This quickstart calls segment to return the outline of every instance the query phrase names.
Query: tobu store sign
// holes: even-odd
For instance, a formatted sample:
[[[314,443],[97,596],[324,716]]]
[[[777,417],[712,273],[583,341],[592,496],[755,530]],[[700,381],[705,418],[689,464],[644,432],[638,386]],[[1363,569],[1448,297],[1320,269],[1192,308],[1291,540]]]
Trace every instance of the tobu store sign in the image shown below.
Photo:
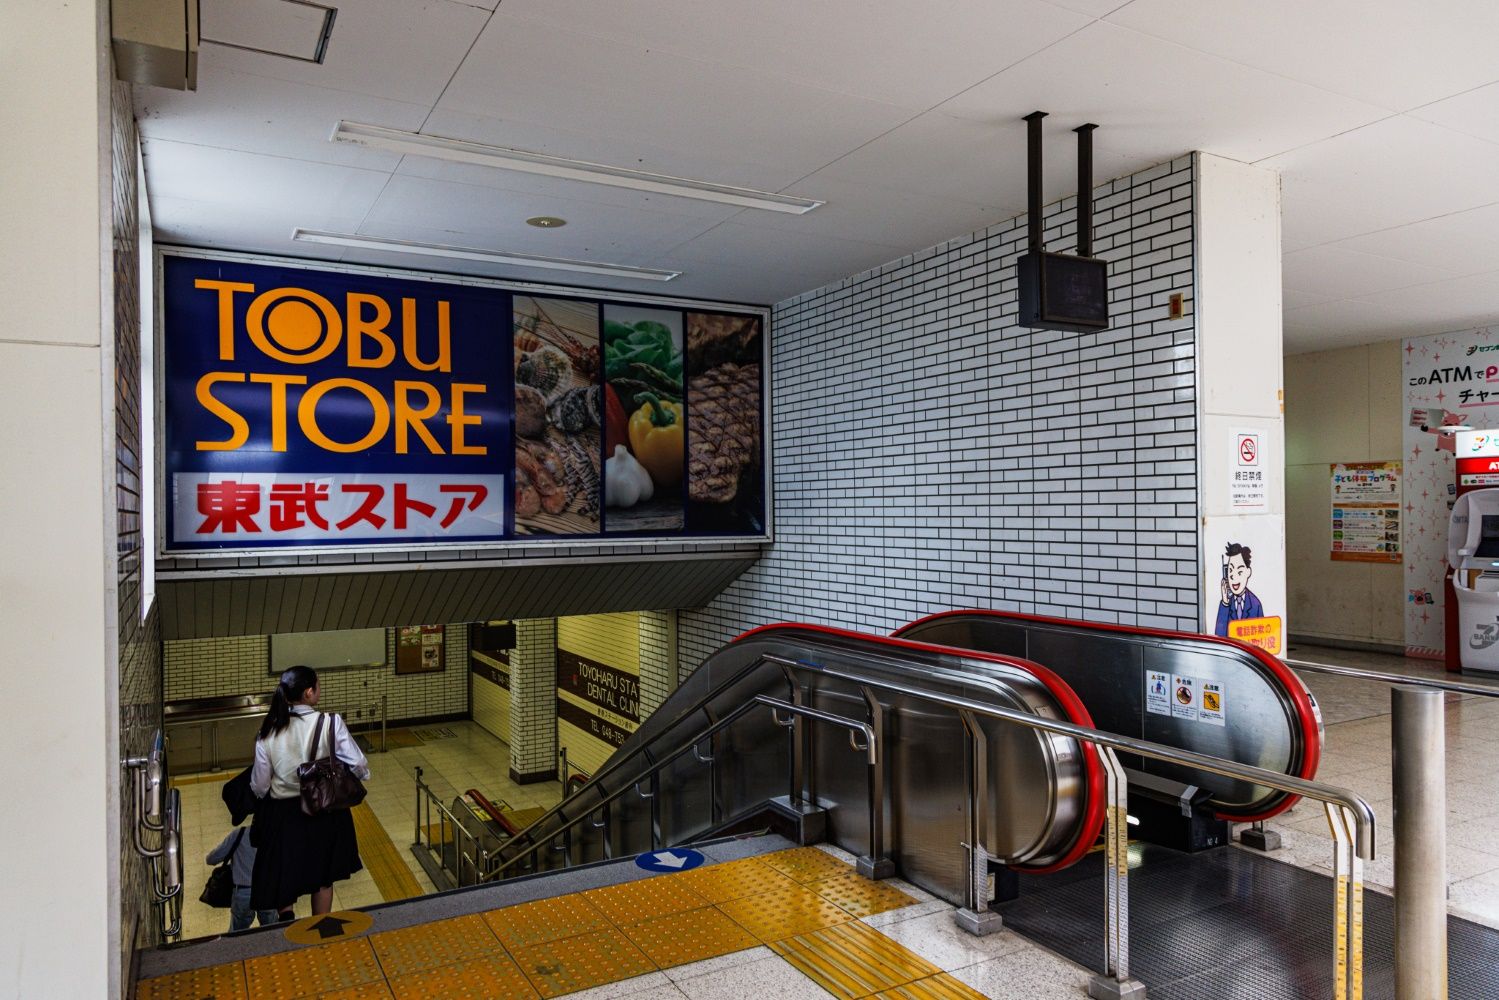
[[[492,289],[172,256],[162,258],[167,549],[211,549],[383,542],[478,541],[506,536],[510,390],[498,320],[508,313],[508,295]]]
[[[418,274],[352,267],[329,270],[274,258],[169,250],[160,255],[160,423],[164,552],[201,553],[382,545],[398,548],[505,543],[769,538],[764,402],[765,314],[755,310],[714,310],[640,297],[625,301],[469,279],[435,280]]]

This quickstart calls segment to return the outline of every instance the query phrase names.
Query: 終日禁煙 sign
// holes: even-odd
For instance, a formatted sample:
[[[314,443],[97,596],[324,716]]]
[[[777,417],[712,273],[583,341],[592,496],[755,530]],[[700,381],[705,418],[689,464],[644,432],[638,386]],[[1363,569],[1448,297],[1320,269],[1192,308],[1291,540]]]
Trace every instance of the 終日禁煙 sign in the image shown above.
[[[164,446],[168,551],[385,543],[471,542],[506,538],[512,407],[507,292],[493,288],[168,255],[162,259]]]

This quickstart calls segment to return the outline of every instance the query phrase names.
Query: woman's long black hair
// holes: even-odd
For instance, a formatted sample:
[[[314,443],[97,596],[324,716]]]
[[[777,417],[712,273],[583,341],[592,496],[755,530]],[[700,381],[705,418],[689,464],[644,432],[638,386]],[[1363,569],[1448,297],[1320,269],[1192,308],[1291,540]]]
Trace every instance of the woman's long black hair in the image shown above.
[[[301,701],[306,691],[318,685],[318,675],[314,669],[297,664],[283,673],[273,694],[270,709],[259,730],[257,739],[263,739],[285,729],[289,724],[292,705]]]

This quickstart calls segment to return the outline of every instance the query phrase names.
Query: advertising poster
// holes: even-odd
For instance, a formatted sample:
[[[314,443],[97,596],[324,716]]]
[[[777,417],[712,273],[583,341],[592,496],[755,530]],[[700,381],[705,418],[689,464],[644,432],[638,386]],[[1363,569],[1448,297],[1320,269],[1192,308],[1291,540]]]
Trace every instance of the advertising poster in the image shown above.
[[[1405,570],[1405,642],[1407,656],[1442,658],[1445,645],[1443,580],[1446,568],[1448,519],[1456,496],[1455,435],[1442,429],[1465,425],[1480,430],[1499,430],[1499,330],[1483,329],[1406,340],[1403,345],[1404,427],[1402,544]]]
[[[1399,462],[1335,463],[1330,466],[1331,533],[1330,556],[1332,560],[1395,563],[1402,561],[1401,532],[1401,514],[1402,500]]]
[[[428,280],[414,273],[354,268],[324,270],[290,261],[172,250],[161,257],[161,416],[165,551],[194,553],[365,546],[498,545],[513,541],[670,540],[767,536],[763,316],[515,290],[490,282]]]
[[[1237,639],[1276,655],[1284,655],[1286,642],[1284,545],[1280,519],[1258,516],[1211,518],[1203,533],[1207,569],[1204,600],[1206,630],[1215,635]]]

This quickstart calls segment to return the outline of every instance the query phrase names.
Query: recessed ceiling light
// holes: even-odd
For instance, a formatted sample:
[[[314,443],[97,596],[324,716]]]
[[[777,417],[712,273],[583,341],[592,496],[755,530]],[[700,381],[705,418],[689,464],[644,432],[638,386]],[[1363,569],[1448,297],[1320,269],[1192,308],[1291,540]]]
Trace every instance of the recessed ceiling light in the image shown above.
[[[685,198],[791,214],[804,214],[824,204],[820,201],[624,168],[522,150],[345,121],[339,122],[329,139],[404,154],[415,155],[644,191]]]
[[[564,258],[555,258],[523,253],[318,231],[298,228],[293,231],[292,241],[380,251],[509,265],[518,267],[557,270],[611,277],[664,282],[680,276],[681,272]]]
[[[567,224],[566,220],[557,217],[549,216],[537,216],[526,220],[527,224],[534,227],[547,229],[554,228],[559,228]]]

